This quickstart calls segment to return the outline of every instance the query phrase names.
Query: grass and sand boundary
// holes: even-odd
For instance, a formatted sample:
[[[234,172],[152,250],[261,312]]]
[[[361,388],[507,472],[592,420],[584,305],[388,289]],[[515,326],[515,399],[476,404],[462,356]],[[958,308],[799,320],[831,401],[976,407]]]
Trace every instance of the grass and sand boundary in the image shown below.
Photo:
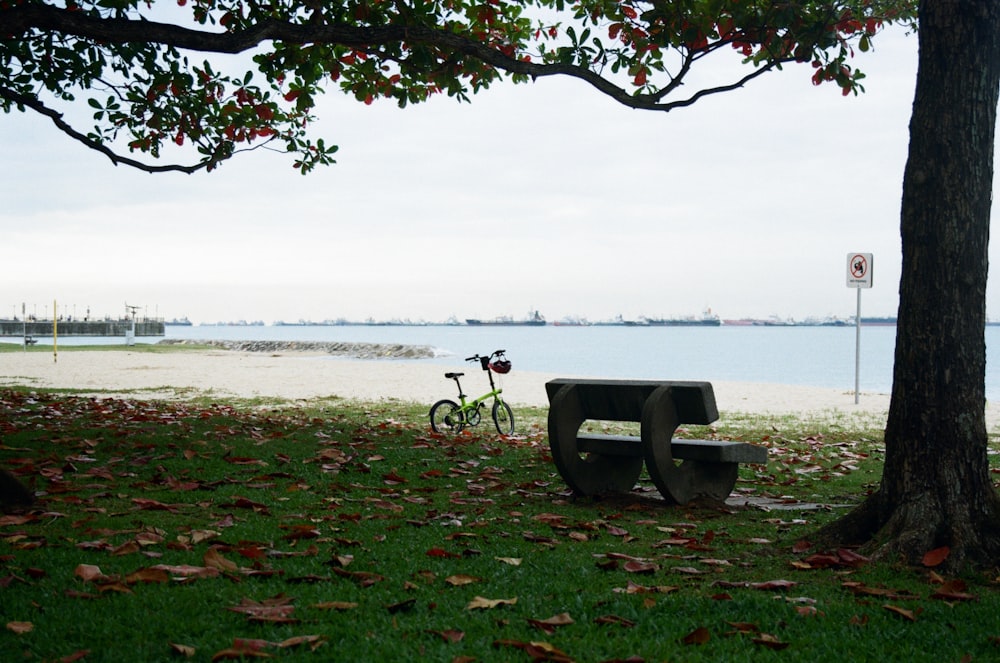
[[[159,398],[206,396],[218,398],[296,400],[337,397],[352,401],[376,402],[391,399],[428,405],[443,397],[455,398],[454,384],[442,375],[456,366],[431,359],[405,359],[361,345],[353,355],[348,347],[335,354],[316,350],[263,347],[252,349],[157,344],[127,348],[120,346],[61,347],[55,360],[50,346],[0,351],[0,386],[19,386]],[[706,376],[713,385],[720,412],[779,416],[828,417],[864,420],[866,425],[884,423],[889,403],[889,395],[863,392],[855,405],[853,390],[777,384],[716,381]],[[516,368],[503,379],[504,397],[514,405],[541,407],[548,406],[543,384],[554,377],[602,377],[581,375],[556,375]],[[468,365],[462,387],[471,395],[486,391],[486,382],[476,366]],[[987,414],[990,427],[1000,425],[1000,408],[990,408]]]

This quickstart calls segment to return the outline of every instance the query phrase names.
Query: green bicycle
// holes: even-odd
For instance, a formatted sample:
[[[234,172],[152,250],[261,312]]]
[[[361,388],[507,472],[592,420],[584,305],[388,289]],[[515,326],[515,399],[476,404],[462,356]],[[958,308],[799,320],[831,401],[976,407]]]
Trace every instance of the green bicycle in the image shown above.
[[[501,397],[502,389],[494,384],[493,373],[506,374],[511,370],[511,362],[505,358],[505,350],[496,350],[488,356],[476,355],[465,360],[470,362],[479,361],[483,370],[488,374],[491,392],[469,401],[463,391],[459,379],[465,373],[457,372],[445,373],[445,377],[455,381],[458,389],[460,404],[450,399],[439,400],[431,407],[429,415],[433,431],[437,433],[458,433],[467,427],[479,425],[482,418],[481,408],[492,397],[492,418],[497,431],[502,435],[512,435],[514,431],[514,418],[511,408]]]

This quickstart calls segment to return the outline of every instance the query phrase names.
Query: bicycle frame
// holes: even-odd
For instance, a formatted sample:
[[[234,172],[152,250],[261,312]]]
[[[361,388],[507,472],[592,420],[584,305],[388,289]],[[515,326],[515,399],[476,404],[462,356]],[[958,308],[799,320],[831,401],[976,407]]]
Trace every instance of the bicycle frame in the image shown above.
[[[459,379],[460,374],[452,374],[459,391],[458,397],[460,402],[460,409],[465,413],[476,410],[484,404],[488,399],[493,398],[503,403],[502,394],[502,388],[498,388],[495,384],[492,372],[488,367],[488,357],[480,357],[490,382],[491,391],[470,401],[467,396],[462,391]]]

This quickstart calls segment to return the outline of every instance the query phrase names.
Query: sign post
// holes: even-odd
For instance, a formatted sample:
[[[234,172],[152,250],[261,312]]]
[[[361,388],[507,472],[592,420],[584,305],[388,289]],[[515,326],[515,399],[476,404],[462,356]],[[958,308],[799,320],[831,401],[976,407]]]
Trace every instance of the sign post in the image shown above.
[[[857,289],[856,324],[855,389],[855,404],[859,404],[860,366],[861,304],[861,289],[872,287],[872,275],[873,253],[858,253],[848,253],[847,260],[847,287]]]

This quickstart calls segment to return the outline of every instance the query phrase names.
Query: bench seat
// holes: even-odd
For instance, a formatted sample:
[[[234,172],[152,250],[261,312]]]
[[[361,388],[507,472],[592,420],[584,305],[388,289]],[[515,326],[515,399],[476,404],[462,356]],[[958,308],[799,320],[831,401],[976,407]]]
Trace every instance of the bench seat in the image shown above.
[[[671,440],[671,453],[675,459],[722,463],[740,463],[763,464],[767,462],[767,450],[762,447],[741,442],[709,440],[682,440]],[[588,434],[577,434],[577,448],[579,452],[638,457],[644,456],[640,437],[620,435]]]

